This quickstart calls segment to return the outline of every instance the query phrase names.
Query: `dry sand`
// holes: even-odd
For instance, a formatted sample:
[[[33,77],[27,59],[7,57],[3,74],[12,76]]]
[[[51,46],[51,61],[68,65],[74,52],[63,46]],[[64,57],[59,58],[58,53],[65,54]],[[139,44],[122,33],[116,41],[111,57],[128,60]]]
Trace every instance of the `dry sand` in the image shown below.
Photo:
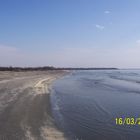
[[[34,71],[30,72],[0,72],[0,140],[66,140],[66,139],[63,133],[56,127],[51,113],[50,98],[49,93],[50,95],[50,86],[54,80],[67,74],[69,72],[61,71]]]

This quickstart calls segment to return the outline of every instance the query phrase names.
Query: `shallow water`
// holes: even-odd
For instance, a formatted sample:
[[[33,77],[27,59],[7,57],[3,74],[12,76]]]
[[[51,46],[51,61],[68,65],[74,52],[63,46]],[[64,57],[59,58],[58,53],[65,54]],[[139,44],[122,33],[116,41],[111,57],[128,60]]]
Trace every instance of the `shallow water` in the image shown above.
[[[115,118],[140,118],[140,70],[107,70],[105,71],[75,71],[71,74],[61,79],[56,81],[53,86],[53,91],[51,95],[52,108],[54,117],[58,126],[65,131],[68,136],[73,140],[133,140],[140,140],[140,125],[136,124],[137,125],[116,125]]]

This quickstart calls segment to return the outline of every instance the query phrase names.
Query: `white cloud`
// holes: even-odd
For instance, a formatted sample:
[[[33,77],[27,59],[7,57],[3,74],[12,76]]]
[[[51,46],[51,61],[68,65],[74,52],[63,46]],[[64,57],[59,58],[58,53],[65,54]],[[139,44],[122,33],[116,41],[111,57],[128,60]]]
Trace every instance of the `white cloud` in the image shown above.
[[[97,24],[96,23],[95,27],[100,30],[103,30],[105,27],[101,25]]]
[[[110,14],[112,12],[108,11],[104,11],[105,14]]]

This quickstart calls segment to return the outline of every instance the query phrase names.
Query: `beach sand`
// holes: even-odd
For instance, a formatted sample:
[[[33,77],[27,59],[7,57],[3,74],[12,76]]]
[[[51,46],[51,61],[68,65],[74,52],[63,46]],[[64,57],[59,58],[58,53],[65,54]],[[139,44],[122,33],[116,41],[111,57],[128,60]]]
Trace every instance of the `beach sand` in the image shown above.
[[[0,140],[55,140],[66,140],[64,133],[59,130],[56,126],[53,119],[51,111],[50,96],[49,97],[50,92],[50,88],[53,81],[67,74],[69,72],[63,71],[32,71],[28,72],[0,72]]]

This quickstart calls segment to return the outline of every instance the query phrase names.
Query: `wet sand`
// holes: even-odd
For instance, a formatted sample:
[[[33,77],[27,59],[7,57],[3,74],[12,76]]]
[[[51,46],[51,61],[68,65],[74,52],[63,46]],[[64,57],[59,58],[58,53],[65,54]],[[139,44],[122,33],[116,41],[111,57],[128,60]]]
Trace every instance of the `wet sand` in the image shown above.
[[[50,98],[49,93],[50,95],[50,87],[52,83],[54,80],[63,76],[69,72],[63,71],[33,71],[31,72],[0,72],[0,140],[64,140],[66,139],[63,133],[56,127],[51,113]]]

